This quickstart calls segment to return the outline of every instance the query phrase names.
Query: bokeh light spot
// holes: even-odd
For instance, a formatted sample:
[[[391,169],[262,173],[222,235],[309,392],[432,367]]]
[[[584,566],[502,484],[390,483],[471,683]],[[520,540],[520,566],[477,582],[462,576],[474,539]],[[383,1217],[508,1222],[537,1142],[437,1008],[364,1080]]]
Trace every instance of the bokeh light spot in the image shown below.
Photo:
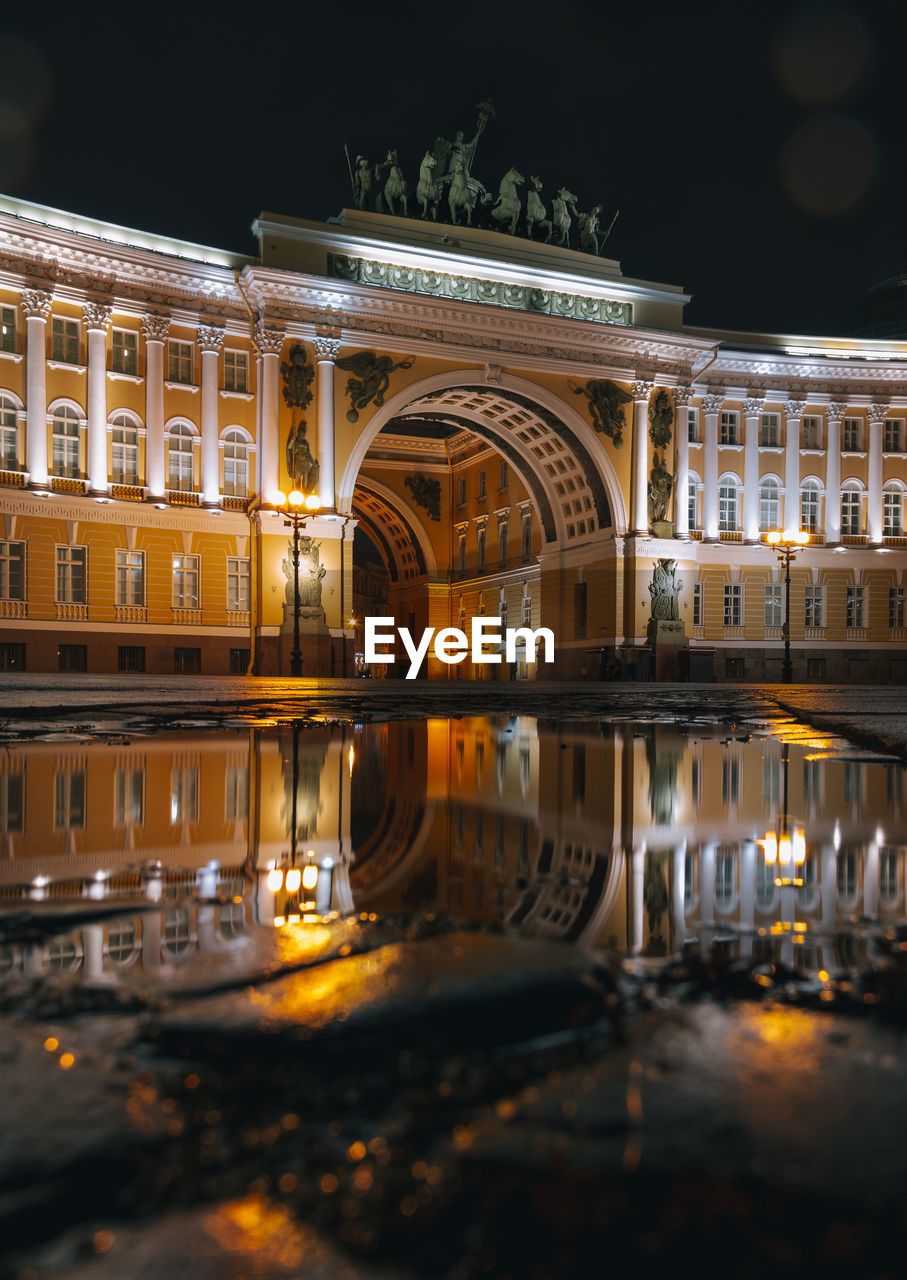
[[[860,203],[875,173],[877,162],[877,149],[873,137],[862,123],[844,114],[811,115],[793,132],[782,150],[780,161],[781,177],[791,199],[803,211],[814,216],[831,217],[848,213]]]
[[[786,92],[796,101],[815,106],[842,100],[862,81],[871,61],[872,39],[866,24],[856,10],[847,5],[817,3],[798,8],[787,18],[776,38],[773,56],[775,72]]]

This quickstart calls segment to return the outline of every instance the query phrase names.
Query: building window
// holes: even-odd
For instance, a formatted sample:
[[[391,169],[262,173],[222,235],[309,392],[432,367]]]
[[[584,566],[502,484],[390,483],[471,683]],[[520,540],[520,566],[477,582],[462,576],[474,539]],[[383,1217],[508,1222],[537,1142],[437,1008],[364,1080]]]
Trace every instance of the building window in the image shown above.
[[[466,571],[467,555],[467,547],[466,532],[462,530],[458,532],[458,571],[460,575],[464,575]]]
[[[477,534],[477,568],[480,573],[485,571],[487,559],[486,554],[486,528],[480,527]]]
[[[820,493],[818,485],[813,481],[806,481],[800,492],[800,529],[812,533],[818,533],[820,529]]]
[[[693,625],[697,627],[703,625],[703,600],[702,583],[696,582],[693,586]]]
[[[199,609],[199,555],[178,554],[173,556],[172,604],[174,608]]]
[[[234,675],[245,675],[248,669],[251,658],[250,648],[231,648],[229,652],[229,674]]]
[[[1,541],[0,546],[0,599],[9,600],[22,600],[26,599],[25,586],[25,543],[21,541]]]
[[[861,430],[862,424],[861,419],[851,418],[846,418],[843,423],[842,446],[842,452],[855,452],[860,451],[862,434]]]
[[[719,486],[719,519],[718,526],[720,531],[724,532],[736,530],[738,526],[737,521],[737,488],[736,483],[724,483]]]
[[[738,434],[738,414],[734,411],[722,411],[720,417],[720,426],[719,443],[723,445],[735,445],[739,443]]]
[[[0,467],[7,470],[15,470],[19,467],[17,411],[15,404],[9,397],[0,396]]]
[[[508,518],[505,516],[499,518],[497,531],[498,535],[498,561],[500,569],[506,568],[508,556]]]
[[[116,551],[116,606],[144,606],[144,553],[120,550]]]
[[[118,646],[118,672],[144,672],[146,668],[146,652],[144,646]]]
[[[773,478],[767,478],[761,482],[760,491],[760,530],[765,531],[774,530],[780,528],[780,483]]]
[[[895,485],[886,486],[883,492],[883,533],[885,537],[900,537],[903,532],[903,494]]]
[[[248,445],[239,431],[228,431],[224,439],[224,484],[223,491],[226,496],[244,497],[248,496]]]
[[[531,557],[532,547],[532,527],[531,512],[527,509],[522,512],[521,529],[521,557],[524,559]]]
[[[226,349],[224,353],[224,389],[228,391],[247,393],[248,389],[248,353],[235,350]]]
[[[116,769],[114,780],[114,826],[141,825],[144,819],[144,771],[141,767]]]
[[[227,607],[229,611],[238,611],[247,612],[250,608],[250,560],[246,558],[227,557]]]
[[[905,592],[903,587],[890,587],[889,592],[889,616],[888,625],[891,630],[904,628],[904,604]]]
[[[196,821],[198,814],[198,769],[194,767],[173,767],[171,774],[171,824],[187,821]]]
[[[485,469],[480,469],[478,472],[478,490],[477,497],[480,501],[487,497],[487,478]]]
[[[507,489],[509,485],[509,463],[505,460],[501,460],[499,464],[499,490]]]
[[[822,449],[821,418],[814,416],[807,416],[801,419],[800,432],[800,448],[805,449]]]
[[[823,624],[823,586],[819,584],[807,584],[805,594],[805,626],[809,628],[821,628]]]
[[[854,628],[858,629],[864,627],[864,588],[860,586],[848,586],[846,597],[846,625],[848,629]]]
[[[762,414],[760,420],[760,447],[778,447],[780,443],[779,415],[775,414]]]
[[[87,549],[83,547],[56,546],[56,602],[86,604],[86,579]]]
[[[179,674],[199,674],[201,667],[201,650],[197,647],[174,647],[174,673]]]
[[[736,628],[742,626],[742,597],[743,589],[742,584],[724,584],[724,626]]]
[[[464,506],[467,501],[467,479],[464,475],[458,478],[458,506]]]
[[[6,307],[0,307],[0,352],[14,353],[16,349],[16,313],[14,308]]]
[[[168,344],[168,381],[187,384],[192,384],[192,343],[170,340]]]
[[[68,672],[87,672],[87,645],[60,644],[58,648],[58,670]]]
[[[841,520],[842,535],[859,535],[862,529],[861,492],[857,487],[845,487],[842,492],[841,505],[842,503]]]
[[[699,528],[698,515],[698,481],[695,476],[690,475],[688,481],[688,524],[690,529],[695,529]]]
[[[59,362],[78,364],[80,355],[79,321],[53,316],[52,321],[52,360]]]
[[[66,406],[62,406],[54,411],[52,423],[52,470],[54,476],[76,478],[81,475],[80,460],[80,419],[75,410]]]
[[[722,799],[724,804],[735,803],[739,800],[740,782],[740,763],[738,759],[725,756],[722,761]]]
[[[18,642],[1,642],[0,647],[0,671],[24,671],[26,667],[26,647],[24,643]]]
[[[230,821],[241,821],[248,819],[249,803],[249,769],[247,765],[229,765],[225,771],[225,820]]]
[[[138,485],[138,431],[133,422],[124,414],[118,414],[112,420],[112,483],[127,485]]]
[[[138,335],[136,331],[114,329],[112,336],[112,372],[134,376],[138,375]]]
[[[180,492],[193,492],[193,433],[186,424],[176,423],[170,430],[168,442],[168,488]]]
[[[54,800],[54,830],[65,830],[85,827],[85,770],[66,770],[55,773]]]
[[[696,409],[687,409],[687,435],[689,443],[698,443],[698,415]]]
[[[24,786],[25,776],[23,771],[0,774],[0,831],[9,834],[24,832]]]
[[[523,594],[521,605],[522,606],[521,619],[522,626],[527,627],[531,627],[532,599],[529,594]]]
[[[776,628],[782,626],[782,585],[778,583],[767,583],[765,587],[764,610],[764,627]]]
[[[574,638],[579,639],[586,638],[587,626],[587,586],[586,582],[574,583]]]
[[[903,419],[885,419],[884,424],[884,453],[897,453],[903,450]]]

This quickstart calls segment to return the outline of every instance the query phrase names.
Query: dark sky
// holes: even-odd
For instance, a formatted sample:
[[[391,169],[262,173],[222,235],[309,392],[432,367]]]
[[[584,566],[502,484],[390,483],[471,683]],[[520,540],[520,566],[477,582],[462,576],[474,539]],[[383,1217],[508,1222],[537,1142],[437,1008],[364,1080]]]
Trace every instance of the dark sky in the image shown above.
[[[726,0],[725,4],[588,3],[572,0],[433,4],[246,6],[232,18],[225,6],[184,4],[163,10],[126,0],[121,5],[43,9],[0,18],[0,191],[123,224],[240,251],[254,250],[248,224],[261,209],[322,220],[350,201],[343,144],[377,158],[396,145],[413,188],[420,158],[436,135],[474,129],[477,102],[491,96],[497,111],[479,145],[473,173],[493,190],[507,167],[542,176],[547,197],[562,184],[577,193],[581,209],[599,201],[619,217],[607,249],[628,275],[681,285],[695,296],[686,314],[690,324],[793,333],[836,333],[875,272],[906,259],[907,195],[907,5],[900,0],[799,4]]]

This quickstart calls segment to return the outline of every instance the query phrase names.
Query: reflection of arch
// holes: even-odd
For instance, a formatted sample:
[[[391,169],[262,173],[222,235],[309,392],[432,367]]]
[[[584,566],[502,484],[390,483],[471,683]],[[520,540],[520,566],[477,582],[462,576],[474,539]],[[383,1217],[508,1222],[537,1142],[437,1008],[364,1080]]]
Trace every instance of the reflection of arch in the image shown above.
[[[419,864],[424,846],[435,820],[437,806],[417,801],[401,793],[390,793],[372,837],[356,851],[350,875],[351,887],[358,906],[387,892],[414,870]]]
[[[495,448],[517,467],[532,495],[546,540],[568,541],[613,526],[618,532],[627,529],[626,510],[617,477],[599,439],[577,411],[547,389],[506,373],[498,385],[477,384],[475,369],[432,376],[397,393],[370,420],[354,446],[338,488],[338,507],[349,512],[357,477],[371,443],[383,427],[397,416],[431,417],[456,422],[493,443]]]
[[[536,862],[536,876],[506,918],[506,923],[526,934],[556,938],[571,942],[598,939],[615,904],[623,873],[624,855],[617,849],[606,851],[586,849],[580,851],[572,843],[561,838],[556,842],[543,838]],[[575,883],[558,884],[554,872],[567,869],[579,851],[588,868],[588,873],[579,887]]]
[[[437,563],[432,545],[420,519],[411,506],[399,495],[372,477],[359,475],[353,497],[353,512],[381,554],[392,581],[410,580],[422,575],[437,576]]]

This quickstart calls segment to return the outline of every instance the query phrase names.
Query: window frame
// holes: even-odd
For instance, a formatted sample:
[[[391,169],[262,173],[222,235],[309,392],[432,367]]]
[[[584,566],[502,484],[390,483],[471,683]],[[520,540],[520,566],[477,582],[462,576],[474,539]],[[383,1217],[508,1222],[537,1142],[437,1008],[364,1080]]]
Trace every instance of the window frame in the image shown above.
[[[88,570],[88,549],[86,545],[56,544],[55,553],[55,603],[87,604]],[[81,570],[81,590],[79,594],[74,587],[75,575],[73,571],[74,567],[80,564]],[[75,553],[81,553],[80,563],[75,557]],[[61,580],[64,584],[61,592]]]
[[[111,372],[131,377],[138,377],[139,336],[137,330],[116,327],[112,329],[111,342]],[[122,342],[123,338],[131,339],[134,345],[130,347],[127,343]]]
[[[743,583],[724,583],[724,625],[725,629],[742,627],[744,614],[743,603]]]
[[[194,384],[194,347],[192,342],[184,339],[174,338],[168,338],[167,363],[168,376],[167,381],[174,384],[190,386]],[[183,376],[184,368],[184,361],[188,361],[188,376]]]
[[[119,548],[115,551],[115,603],[118,608],[145,608],[146,591],[145,570],[145,552]],[[137,583],[139,590],[134,590]],[[141,598],[130,598],[134,596]]]
[[[200,556],[196,553],[180,553],[172,553],[171,585],[172,589],[172,605],[173,609],[196,610],[200,609]]]
[[[224,348],[224,391],[242,394],[249,394],[249,363],[248,352],[234,348]]]
[[[58,315],[51,315],[51,360],[56,363],[75,365],[81,365],[81,322],[73,317]]]
[[[227,556],[227,612],[249,612],[251,608],[251,562],[249,557]]]

